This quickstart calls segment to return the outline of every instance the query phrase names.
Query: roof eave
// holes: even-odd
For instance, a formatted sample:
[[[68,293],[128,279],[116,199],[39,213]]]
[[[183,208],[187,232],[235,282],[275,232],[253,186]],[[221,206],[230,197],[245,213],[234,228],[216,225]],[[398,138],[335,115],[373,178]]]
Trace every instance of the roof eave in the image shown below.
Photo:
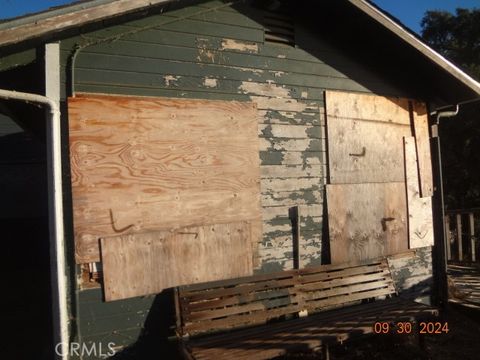
[[[480,96],[480,83],[467,74],[462,70],[419,39],[408,30],[392,19],[385,14],[366,0],[347,0],[353,5],[370,17],[379,23],[419,51],[433,62],[454,76],[458,80],[468,87],[478,95]]]
[[[4,26],[12,26],[0,31],[0,47],[12,45],[25,41],[43,37],[49,34],[67,30],[79,26],[108,19],[149,8],[153,6],[165,4],[175,0],[118,0],[109,2],[99,1],[97,6],[93,0],[93,5],[85,8],[80,7],[76,4],[63,8],[65,11],[60,14],[55,10],[45,12],[43,17],[39,19],[35,14],[21,19],[20,24],[17,19],[1,24]],[[53,16],[47,16],[50,12]],[[67,11],[70,9],[74,9],[74,11]]]

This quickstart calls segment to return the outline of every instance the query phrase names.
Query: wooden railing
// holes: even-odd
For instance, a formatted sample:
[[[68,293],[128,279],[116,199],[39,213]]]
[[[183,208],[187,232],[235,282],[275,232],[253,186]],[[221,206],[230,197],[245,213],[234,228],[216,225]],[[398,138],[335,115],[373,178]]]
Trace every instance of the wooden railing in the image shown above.
[[[475,228],[476,220],[480,215],[480,208],[475,208],[473,209],[466,209],[446,210],[444,219],[446,234],[445,250],[446,252],[447,261],[472,262],[477,262],[477,255],[476,257],[478,243],[475,234]]]

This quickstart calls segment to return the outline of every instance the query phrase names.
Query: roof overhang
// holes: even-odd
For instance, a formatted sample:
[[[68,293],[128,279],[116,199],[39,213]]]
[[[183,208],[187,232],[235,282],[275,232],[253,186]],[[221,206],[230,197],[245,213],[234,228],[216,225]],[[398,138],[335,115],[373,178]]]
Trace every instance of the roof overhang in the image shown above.
[[[480,83],[467,74],[462,70],[437,52],[420,40],[417,36],[390,17],[368,1],[364,0],[347,0],[352,4],[393,33],[420,52],[432,61],[448,72],[475,92],[480,95]]]
[[[0,23],[0,47],[8,46],[36,38],[41,38],[53,33],[67,30],[76,27],[140,11],[156,6],[172,2],[172,0],[93,0],[91,1],[83,1],[49,10],[36,14],[29,15]]]

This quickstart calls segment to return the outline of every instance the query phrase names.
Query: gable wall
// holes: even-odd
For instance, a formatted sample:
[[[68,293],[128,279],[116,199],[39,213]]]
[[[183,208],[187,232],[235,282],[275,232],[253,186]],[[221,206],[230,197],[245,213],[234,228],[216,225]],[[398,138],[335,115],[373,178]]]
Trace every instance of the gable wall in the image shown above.
[[[322,224],[325,166],[325,149],[323,109],[323,90],[328,89],[367,92],[389,95],[406,95],[348,56],[341,53],[298,22],[296,29],[296,47],[268,43],[264,43],[264,29],[260,22],[259,12],[245,6],[238,8],[226,7],[218,0],[111,27],[61,42],[63,99],[70,95],[71,72],[68,63],[75,45],[127,32],[131,33],[112,42],[104,42],[86,47],[76,57],[74,76],[74,91],[81,92],[209,99],[256,101],[260,113],[258,131],[260,142],[262,204],[263,208],[263,237],[258,246],[257,271],[264,272],[293,268],[292,226],[288,215],[289,207],[301,205],[301,266],[321,264],[322,252]],[[113,303],[102,303],[99,289],[78,291],[76,300],[79,337],[86,342],[107,338],[119,345],[133,343],[143,327],[150,310],[160,299],[152,297],[126,300]]]

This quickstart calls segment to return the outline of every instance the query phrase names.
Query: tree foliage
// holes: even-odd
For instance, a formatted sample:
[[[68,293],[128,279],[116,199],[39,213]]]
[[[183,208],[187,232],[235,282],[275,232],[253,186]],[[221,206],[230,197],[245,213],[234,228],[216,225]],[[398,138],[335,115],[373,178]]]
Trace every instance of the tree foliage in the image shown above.
[[[461,208],[480,207],[480,102],[462,105],[457,117],[442,120],[440,131],[442,149],[445,198],[447,207],[452,208]],[[425,41],[440,53],[455,63],[476,79],[480,79],[480,9],[457,9],[455,14],[441,11],[427,11],[422,21],[422,35]]]
[[[444,11],[427,11],[424,16],[421,23],[422,29],[422,36],[426,42],[430,44],[433,48],[457,64],[473,76],[480,80],[480,9],[464,9],[458,8],[455,15]]]

